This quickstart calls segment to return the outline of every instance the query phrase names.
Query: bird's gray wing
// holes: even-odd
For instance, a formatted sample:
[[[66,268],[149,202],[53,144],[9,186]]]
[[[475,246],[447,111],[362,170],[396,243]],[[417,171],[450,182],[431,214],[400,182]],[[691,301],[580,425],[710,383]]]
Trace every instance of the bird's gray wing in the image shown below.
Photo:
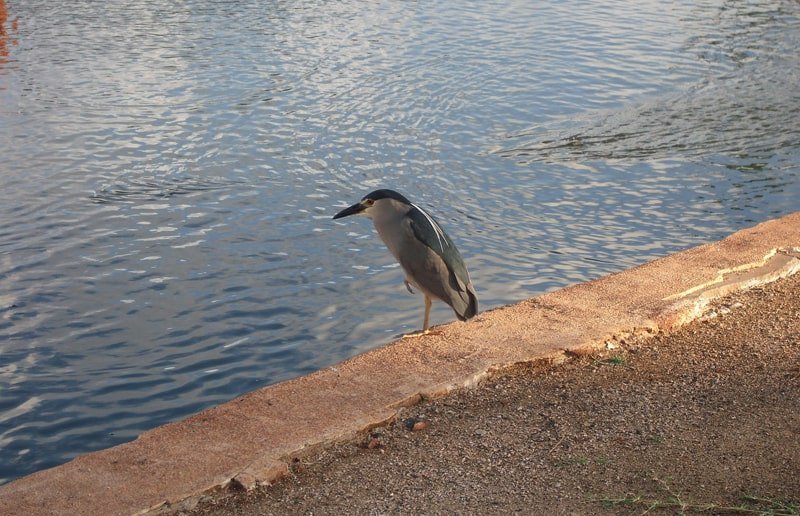
[[[456,280],[457,286],[460,291],[465,292],[470,284],[470,279],[464,261],[455,245],[436,219],[421,208],[412,204],[412,208],[406,216],[410,221],[410,226],[416,238],[422,242],[440,257]]]

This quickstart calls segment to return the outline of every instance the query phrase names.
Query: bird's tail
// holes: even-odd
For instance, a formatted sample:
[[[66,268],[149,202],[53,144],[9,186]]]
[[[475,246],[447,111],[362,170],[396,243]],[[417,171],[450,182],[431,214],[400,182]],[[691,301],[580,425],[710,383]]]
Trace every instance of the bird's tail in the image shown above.
[[[455,313],[459,320],[464,321],[474,317],[478,312],[478,302],[476,294],[470,283],[467,288],[466,292],[467,296],[466,302],[462,306],[457,308],[453,306]]]

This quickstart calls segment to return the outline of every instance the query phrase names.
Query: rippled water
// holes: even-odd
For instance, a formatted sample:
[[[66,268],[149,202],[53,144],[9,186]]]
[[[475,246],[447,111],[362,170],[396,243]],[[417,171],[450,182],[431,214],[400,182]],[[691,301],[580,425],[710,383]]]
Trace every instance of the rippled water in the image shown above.
[[[436,214],[459,244],[485,309],[629,267],[797,209],[800,196],[800,5],[795,1],[490,2],[154,1],[65,2],[0,0],[0,482],[136,437],[138,433],[254,389],[323,367],[421,326],[422,299],[405,293],[401,274],[365,220],[330,221],[331,215],[375,187],[395,187]],[[452,311],[438,305],[433,322],[452,320]]]

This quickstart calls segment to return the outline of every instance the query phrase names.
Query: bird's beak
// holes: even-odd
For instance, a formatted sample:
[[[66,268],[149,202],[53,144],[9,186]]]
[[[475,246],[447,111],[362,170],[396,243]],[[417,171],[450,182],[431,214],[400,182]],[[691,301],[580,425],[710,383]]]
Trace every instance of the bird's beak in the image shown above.
[[[342,210],[332,217],[333,219],[337,219],[341,218],[360,213],[366,209],[366,206],[360,202]]]

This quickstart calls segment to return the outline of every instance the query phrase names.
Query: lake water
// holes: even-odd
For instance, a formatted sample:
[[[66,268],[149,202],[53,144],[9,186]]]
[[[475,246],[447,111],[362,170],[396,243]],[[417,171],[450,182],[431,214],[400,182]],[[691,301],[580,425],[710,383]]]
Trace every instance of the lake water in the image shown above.
[[[738,229],[800,208],[800,2],[785,0],[482,2],[148,0],[56,2],[48,0],[0,0],[0,482],[69,460],[76,455],[131,440],[141,432],[269,384],[314,371],[421,327],[423,300],[406,292],[402,274],[365,219],[330,220],[334,212],[379,186],[397,189],[436,215],[457,243],[469,266],[483,308],[491,308],[633,266],[674,251],[721,238]],[[432,313],[433,324],[453,320],[453,312],[439,303]]]

